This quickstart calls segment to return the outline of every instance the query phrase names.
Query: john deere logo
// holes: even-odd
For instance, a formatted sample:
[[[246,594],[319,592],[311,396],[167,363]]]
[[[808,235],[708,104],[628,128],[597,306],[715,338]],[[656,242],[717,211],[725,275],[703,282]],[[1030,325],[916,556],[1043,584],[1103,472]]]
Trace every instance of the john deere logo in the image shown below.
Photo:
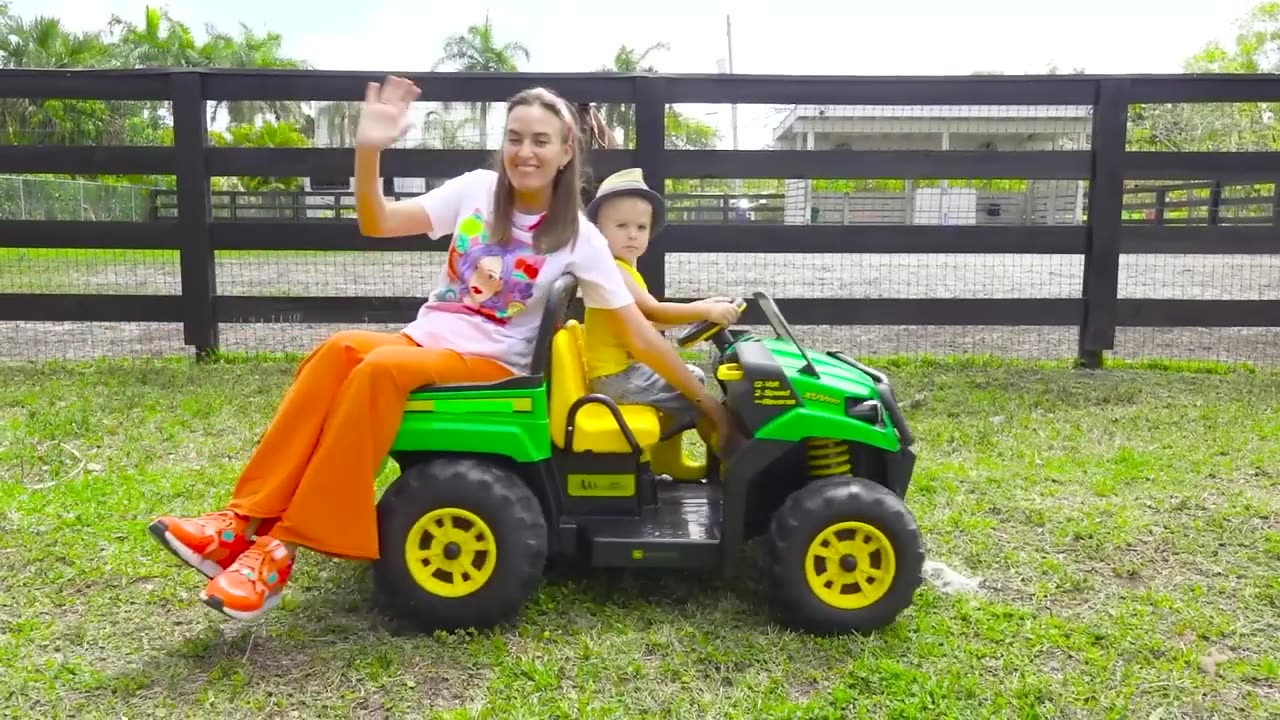
[[[623,474],[570,474],[567,479],[567,491],[570,496],[595,496],[626,497],[635,494],[635,479],[633,475]]]
[[[839,399],[823,394],[815,392],[806,392],[803,397],[807,400],[832,404],[839,404]]]

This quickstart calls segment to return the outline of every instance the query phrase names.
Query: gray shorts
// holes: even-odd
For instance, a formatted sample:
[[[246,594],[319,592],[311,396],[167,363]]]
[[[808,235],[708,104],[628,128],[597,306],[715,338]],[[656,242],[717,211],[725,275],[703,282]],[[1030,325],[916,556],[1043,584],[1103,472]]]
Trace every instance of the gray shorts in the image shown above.
[[[590,382],[590,391],[608,396],[619,404],[647,405],[657,408],[663,416],[662,426],[664,430],[679,424],[695,420],[701,414],[697,407],[668,382],[647,366],[634,362],[623,370],[613,374],[593,378]],[[693,365],[686,365],[700,383],[705,384],[705,372]]]

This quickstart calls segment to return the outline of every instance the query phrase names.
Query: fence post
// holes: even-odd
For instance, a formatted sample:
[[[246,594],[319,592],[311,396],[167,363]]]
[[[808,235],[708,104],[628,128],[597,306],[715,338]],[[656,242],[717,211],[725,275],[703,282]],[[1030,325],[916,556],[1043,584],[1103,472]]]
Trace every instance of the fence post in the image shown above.
[[[636,77],[635,114],[635,158],[643,173],[647,185],[666,197],[665,152],[665,99],[663,78],[655,76]],[[663,300],[666,296],[665,279],[665,249],[662,234],[651,240],[648,250],[639,260],[637,268],[645,280],[649,291],[656,299]]]
[[[1221,180],[1213,180],[1210,189],[1207,212],[1207,224],[1210,226],[1216,226],[1220,224],[1220,213],[1223,188]]]
[[[1084,312],[1079,335],[1078,360],[1081,367],[1101,368],[1103,351],[1114,347],[1117,320],[1119,252],[1119,235],[1121,230],[1124,183],[1124,157],[1127,135],[1129,85],[1126,79],[1105,79],[1098,82],[1092,121],[1091,169],[1089,191],[1086,252],[1084,260],[1083,286]]]
[[[216,286],[214,255],[211,243],[210,186],[205,161],[205,150],[207,143],[207,118],[203,88],[203,74],[184,70],[170,75],[176,166],[177,204],[177,223],[179,228],[182,302],[184,329],[184,343],[195,347],[197,358],[203,360],[217,350],[219,343],[218,325],[214,313]]]

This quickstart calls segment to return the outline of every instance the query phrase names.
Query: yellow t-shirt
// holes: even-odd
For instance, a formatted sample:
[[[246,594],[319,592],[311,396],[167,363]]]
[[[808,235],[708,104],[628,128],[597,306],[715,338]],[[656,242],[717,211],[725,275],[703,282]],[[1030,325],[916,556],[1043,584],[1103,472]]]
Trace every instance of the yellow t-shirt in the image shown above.
[[[587,375],[589,379],[619,372],[632,363],[633,359],[621,338],[610,332],[607,324],[599,321],[592,322],[593,315],[596,311],[589,307],[585,309],[583,326],[584,334],[583,338]],[[622,270],[630,275],[641,288],[647,290],[647,286],[641,274],[633,267],[624,261],[615,258],[615,262]]]

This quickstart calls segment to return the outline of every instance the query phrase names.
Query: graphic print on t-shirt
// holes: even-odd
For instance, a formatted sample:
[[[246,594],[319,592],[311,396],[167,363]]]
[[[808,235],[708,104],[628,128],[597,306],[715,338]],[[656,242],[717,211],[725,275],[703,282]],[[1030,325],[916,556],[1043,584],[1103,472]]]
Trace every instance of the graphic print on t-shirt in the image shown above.
[[[488,228],[482,210],[476,209],[457,224],[448,253],[446,284],[431,296],[431,300],[440,304],[437,309],[458,312],[473,312],[494,322],[504,324],[525,308],[525,304],[533,295],[534,284],[546,258],[535,253],[530,245],[513,238],[508,246],[490,244]],[[536,225],[527,229],[532,231]]]

